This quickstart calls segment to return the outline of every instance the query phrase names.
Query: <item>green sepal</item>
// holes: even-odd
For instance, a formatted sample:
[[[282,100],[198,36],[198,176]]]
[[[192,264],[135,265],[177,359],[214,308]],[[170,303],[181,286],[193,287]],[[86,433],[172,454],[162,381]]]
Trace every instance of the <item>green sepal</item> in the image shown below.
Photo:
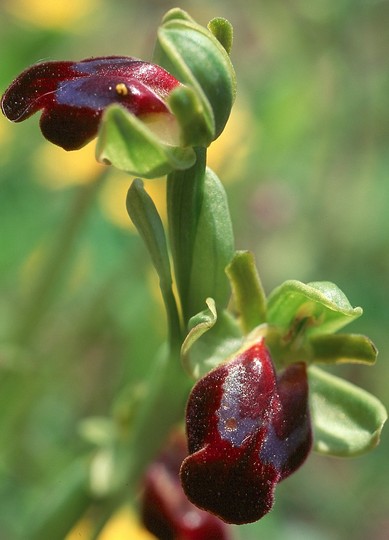
[[[216,37],[228,54],[232,53],[231,52],[233,41],[233,28],[230,22],[224,18],[218,17],[213,19],[208,23],[207,27],[212,34]]]
[[[229,279],[233,294],[234,308],[240,318],[243,330],[245,334],[249,333],[253,329],[266,321],[266,298],[260,278],[255,263],[254,255],[248,251],[237,251],[229,265],[226,268],[226,272]]]
[[[160,287],[166,310],[169,324],[169,335],[171,342],[178,342],[181,340],[180,333],[180,324],[177,306],[172,288],[172,278],[166,238],[162,221],[152,199],[146,192],[140,179],[135,179],[128,192],[126,204],[128,213],[139,233],[146,245],[159,278]]]
[[[179,80],[197,93],[201,101],[206,125],[212,127],[210,138],[204,146],[208,146],[222,132],[230,114],[236,92],[236,80],[235,73],[228,54],[223,46],[209,30],[198,24],[182,10],[175,8],[166,14],[158,31],[158,37],[153,58],[154,62],[162,66]],[[181,127],[185,130],[184,139],[190,141],[190,127],[186,124]],[[199,131],[195,126],[194,132]]]
[[[381,430],[387,418],[387,414],[385,408],[379,400],[364,390],[344,380],[313,366],[308,369],[312,422],[314,430],[314,449],[323,454],[344,457],[352,457],[369,451],[379,443]]]
[[[371,365],[375,363],[378,352],[373,342],[367,336],[356,334],[325,334],[313,336],[310,340],[311,356],[310,361],[314,363],[325,363],[329,364],[338,363],[359,363]]]
[[[195,160],[195,155],[193,149],[189,147],[176,146],[166,143],[155,133],[150,128],[147,124],[118,105],[112,105],[104,112],[100,127],[96,150],[96,157],[101,162],[108,163],[132,175],[150,179],[160,177],[176,169],[181,170],[192,166]],[[165,119],[168,120],[168,114]]]
[[[330,282],[314,282],[306,284],[293,280],[285,282],[271,293],[268,299],[268,323],[278,328],[283,332],[287,333],[291,341],[298,335],[304,333],[305,336],[334,332],[351,322],[362,314],[362,307],[353,308],[344,294],[336,285]]]
[[[188,333],[183,343],[181,350],[181,357],[185,369],[192,377],[199,378],[216,366],[227,359],[231,355],[240,348],[242,341],[242,335],[235,319],[227,312],[223,310],[218,315],[215,302],[211,297],[206,299],[207,308],[191,318],[188,325]]]

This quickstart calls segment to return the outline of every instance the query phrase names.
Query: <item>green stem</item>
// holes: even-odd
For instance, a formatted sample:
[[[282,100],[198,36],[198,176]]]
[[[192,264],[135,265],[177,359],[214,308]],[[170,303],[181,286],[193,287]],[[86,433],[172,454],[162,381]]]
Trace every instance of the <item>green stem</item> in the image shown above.
[[[113,496],[105,502],[99,513],[99,519],[89,540],[97,540],[105,525],[117,508],[128,498],[134,500],[138,493],[141,482],[147,467],[160,452],[173,428],[183,420],[185,406],[192,382],[186,375],[181,367],[179,350],[170,350],[166,348],[157,358],[148,379],[148,391],[139,405],[136,416],[132,425],[129,440],[122,442],[119,451],[126,463],[121,472],[122,482]]]
[[[182,369],[179,350],[163,351],[157,360],[150,375],[148,394],[143,401],[132,428],[130,445],[132,449],[129,468],[129,473],[127,478],[130,488],[136,487],[140,480],[146,467],[158,453],[161,449],[173,426],[183,420],[186,402],[192,383]]]

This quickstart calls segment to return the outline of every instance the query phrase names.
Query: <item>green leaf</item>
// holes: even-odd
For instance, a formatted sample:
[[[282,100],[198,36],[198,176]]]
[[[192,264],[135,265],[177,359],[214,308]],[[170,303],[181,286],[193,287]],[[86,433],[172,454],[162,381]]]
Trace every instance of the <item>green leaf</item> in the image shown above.
[[[242,326],[245,333],[249,332],[259,325],[266,321],[266,298],[256,266],[253,254],[247,251],[237,251],[234,256],[231,262],[226,268],[226,272],[231,284],[235,306],[236,309],[241,318]]]
[[[145,178],[156,178],[166,174],[176,169],[185,169],[193,165],[196,157],[192,148],[176,146],[166,143],[142,121],[118,105],[113,105],[106,109],[101,122],[96,150],[97,160],[111,164],[117,168],[133,175]],[[165,115],[167,122],[169,115]]]
[[[213,19],[209,22],[207,26],[210,31],[218,40],[224,48],[229,55],[231,52],[233,40],[233,28],[230,22],[224,18],[217,17]]]
[[[212,126],[212,133],[207,145],[221,133],[228,119],[236,92],[236,82],[235,73],[228,55],[225,49],[218,40],[210,31],[198,24],[184,12],[176,8],[166,14],[158,31],[158,37],[154,53],[154,62],[162,66],[183,83],[193,89],[198,95],[202,103],[205,121],[205,125]],[[186,139],[190,139],[189,127],[184,125]]]
[[[172,279],[166,239],[162,222],[157,210],[151,198],[144,189],[143,182],[139,179],[135,179],[128,192],[126,205],[129,215],[145,243],[147,247],[155,268],[159,277],[160,287],[166,308],[169,324],[170,339],[174,341],[180,341],[180,325],[177,307],[172,288]]]
[[[181,354],[183,364],[187,372],[196,378],[200,377],[217,365],[224,361],[241,346],[242,340],[242,336],[235,320],[227,312],[223,311],[218,316],[214,300],[211,298],[206,299],[207,308],[190,319],[188,327],[189,331],[182,345]]]
[[[353,363],[374,364],[377,357],[377,350],[371,340],[367,337],[363,335],[351,334],[328,334],[312,336],[310,342],[312,353],[312,362],[325,363]]]
[[[282,331],[289,334],[291,339],[303,331],[308,337],[317,334],[334,332],[359,317],[362,313],[362,307],[353,308],[346,297],[335,284],[328,282],[315,282],[304,284],[298,281],[291,280],[285,282],[271,293],[268,299],[268,323],[279,327]]]
[[[190,311],[195,313],[199,310],[207,297],[213,297],[217,305],[223,308],[227,305],[230,295],[230,286],[225,271],[226,266],[230,263],[234,253],[234,239],[227,198],[223,185],[213,171],[207,168],[205,175],[203,195],[199,211],[193,246],[193,260],[191,269],[188,300]]]
[[[387,417],[386,410],[379,400],[367,392],[354,385],[324,371],[316,367],[311,366],[308,371],[309,377],[311,408],[312,419],[314,430],[314,444],[317,451],[324,454],[347,457],[358,455],[368,451],[376,446],[379,442],[381,430]]]
[[[226,195],[223,187],[216,175],[208,169],[205,172],[205,149],[196,149],[197,157],[196,163],[192,168],[182,172],[176,171],[168,176],[167,190],[169,233],[176,277],[185,323],[195,314],[202,311],[206,298],[213,297],[217,305],[224,308],[227,304],[230,293],[229,284],[224,270],[234,254],[233,234]]]

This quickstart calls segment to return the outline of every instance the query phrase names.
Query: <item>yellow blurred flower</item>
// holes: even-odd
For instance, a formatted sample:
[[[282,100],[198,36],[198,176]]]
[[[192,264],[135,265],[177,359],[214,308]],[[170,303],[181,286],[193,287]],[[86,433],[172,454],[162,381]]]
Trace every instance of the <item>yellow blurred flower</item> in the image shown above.
[[[126,208],[126,198],[128,190],[133,180],[133,177],[127,176],[123,173],[118,172],[109,176],[102,188],[100,192],[100,202],[103,213],[107,219],[122,228],[134,230],[134,227],[128,215]],[[166,210],[165,193],[166,183],[165,179],[154,179],[152,180],[144,180],[144,187],[153,200],[158,210],[163,221],[166,222]]]
[[[128,508],[123,508],[109,521],[99,537],[99,540],[155,540],[155,537],[144,529],[139,523],[133,512]]]
[[[216,173],[225,184],[230,181],[239,180],[242,176],[246,160],[249,153],[253,146],[253,129],[254,125],[248,110],[237,104],[233,109],[230,117],[225,129],[221,135],[216,141],[212,143],[208,151],[208,164]]]
[[[61,29],[71,27],[74,23],[91,14],[98,9],[99,0],[50,0],[46,1],[38,0],[6,0],[4,7],[10,14],[28,23],[45,28],[54,28]]]
[[[84,519],[77,523],[74,527],[70,533],[65,537],[65,540],[89,540],[92,533],[92,528],[91,524],[88,519]]]
[[[60,148],[48,142],[44,141],[34,154],[34,165],[38,181],[47,187],[57,189],[75,185],[85,184],[94,180],[105,165],[98,164],[95,158],[95,144],[92,142],[76,152],[67,152]]]
[[[4,116],[0,115],[0,145],[2,150],[0,153],[0,164],[6,162],[9,152],[5,151],[6,147],[10,142],[13,136],[13,130],[9,128],[11,127],[11,123],[6,120]]]
[[[109,521],[99,536],[99,540],[156,540],[154,535],[150,534],[142,527],[134,513],[130,508],[124,507],[115,514]],[[77,524],[70,533],[66,536],[65,540],[89,540],[93,529],[90,522],[88,520],[84,519]]]
[[[9,122],[3,117],[5,116],[0,116],[0,144],[2,144],[6,139],[7,138]]]

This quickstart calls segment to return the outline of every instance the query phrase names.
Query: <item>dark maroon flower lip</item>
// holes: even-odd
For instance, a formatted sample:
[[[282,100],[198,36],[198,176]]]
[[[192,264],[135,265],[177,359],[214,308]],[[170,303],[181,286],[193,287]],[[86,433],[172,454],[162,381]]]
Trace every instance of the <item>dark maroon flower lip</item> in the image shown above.
[[[277,377],[268,351],[262,339],[231,361],[216,368],[200,380],[191,391],[186,414],[189,455],[182,464],[180,475],[185,493],[194,504],[214,514],[229,523],[241,524],[258,520],[272,508],[275,486],[299,467],[307,457],[312,445],[311,427],[308,406],[308,386],[305,363],[296,363],[286,368]]]
[[[148,468],[144,480],[144,489],[141,501],[141,516],[144,526],[160,540],[171,540],[177,538],[184,540],[231,540],[229,527],[216,517],[196,507],[188,500],[183,491],[179,479],[179,470],[183,459],[187,456],[186,441],[183,433],[179,432],[173,434],[164,450]]]
[[[64,61],[58,62],[43,62],[32,66],[21,73],[5,92],[1,101],[1,107],[4,114],[8,119],[17,122],[24,120],[39,110],[43,110],[40,122],[42,133],[50,141],[68,150],[74,150],[83,146],[97,135],[98,128],[102,113],[110,104],[116,103],[121,105],[133,114],[140,117],[151,113],[169,113],[165,98],[180,82],[159,66],[130,57],[111,56],[90,58],[77,62]]]

